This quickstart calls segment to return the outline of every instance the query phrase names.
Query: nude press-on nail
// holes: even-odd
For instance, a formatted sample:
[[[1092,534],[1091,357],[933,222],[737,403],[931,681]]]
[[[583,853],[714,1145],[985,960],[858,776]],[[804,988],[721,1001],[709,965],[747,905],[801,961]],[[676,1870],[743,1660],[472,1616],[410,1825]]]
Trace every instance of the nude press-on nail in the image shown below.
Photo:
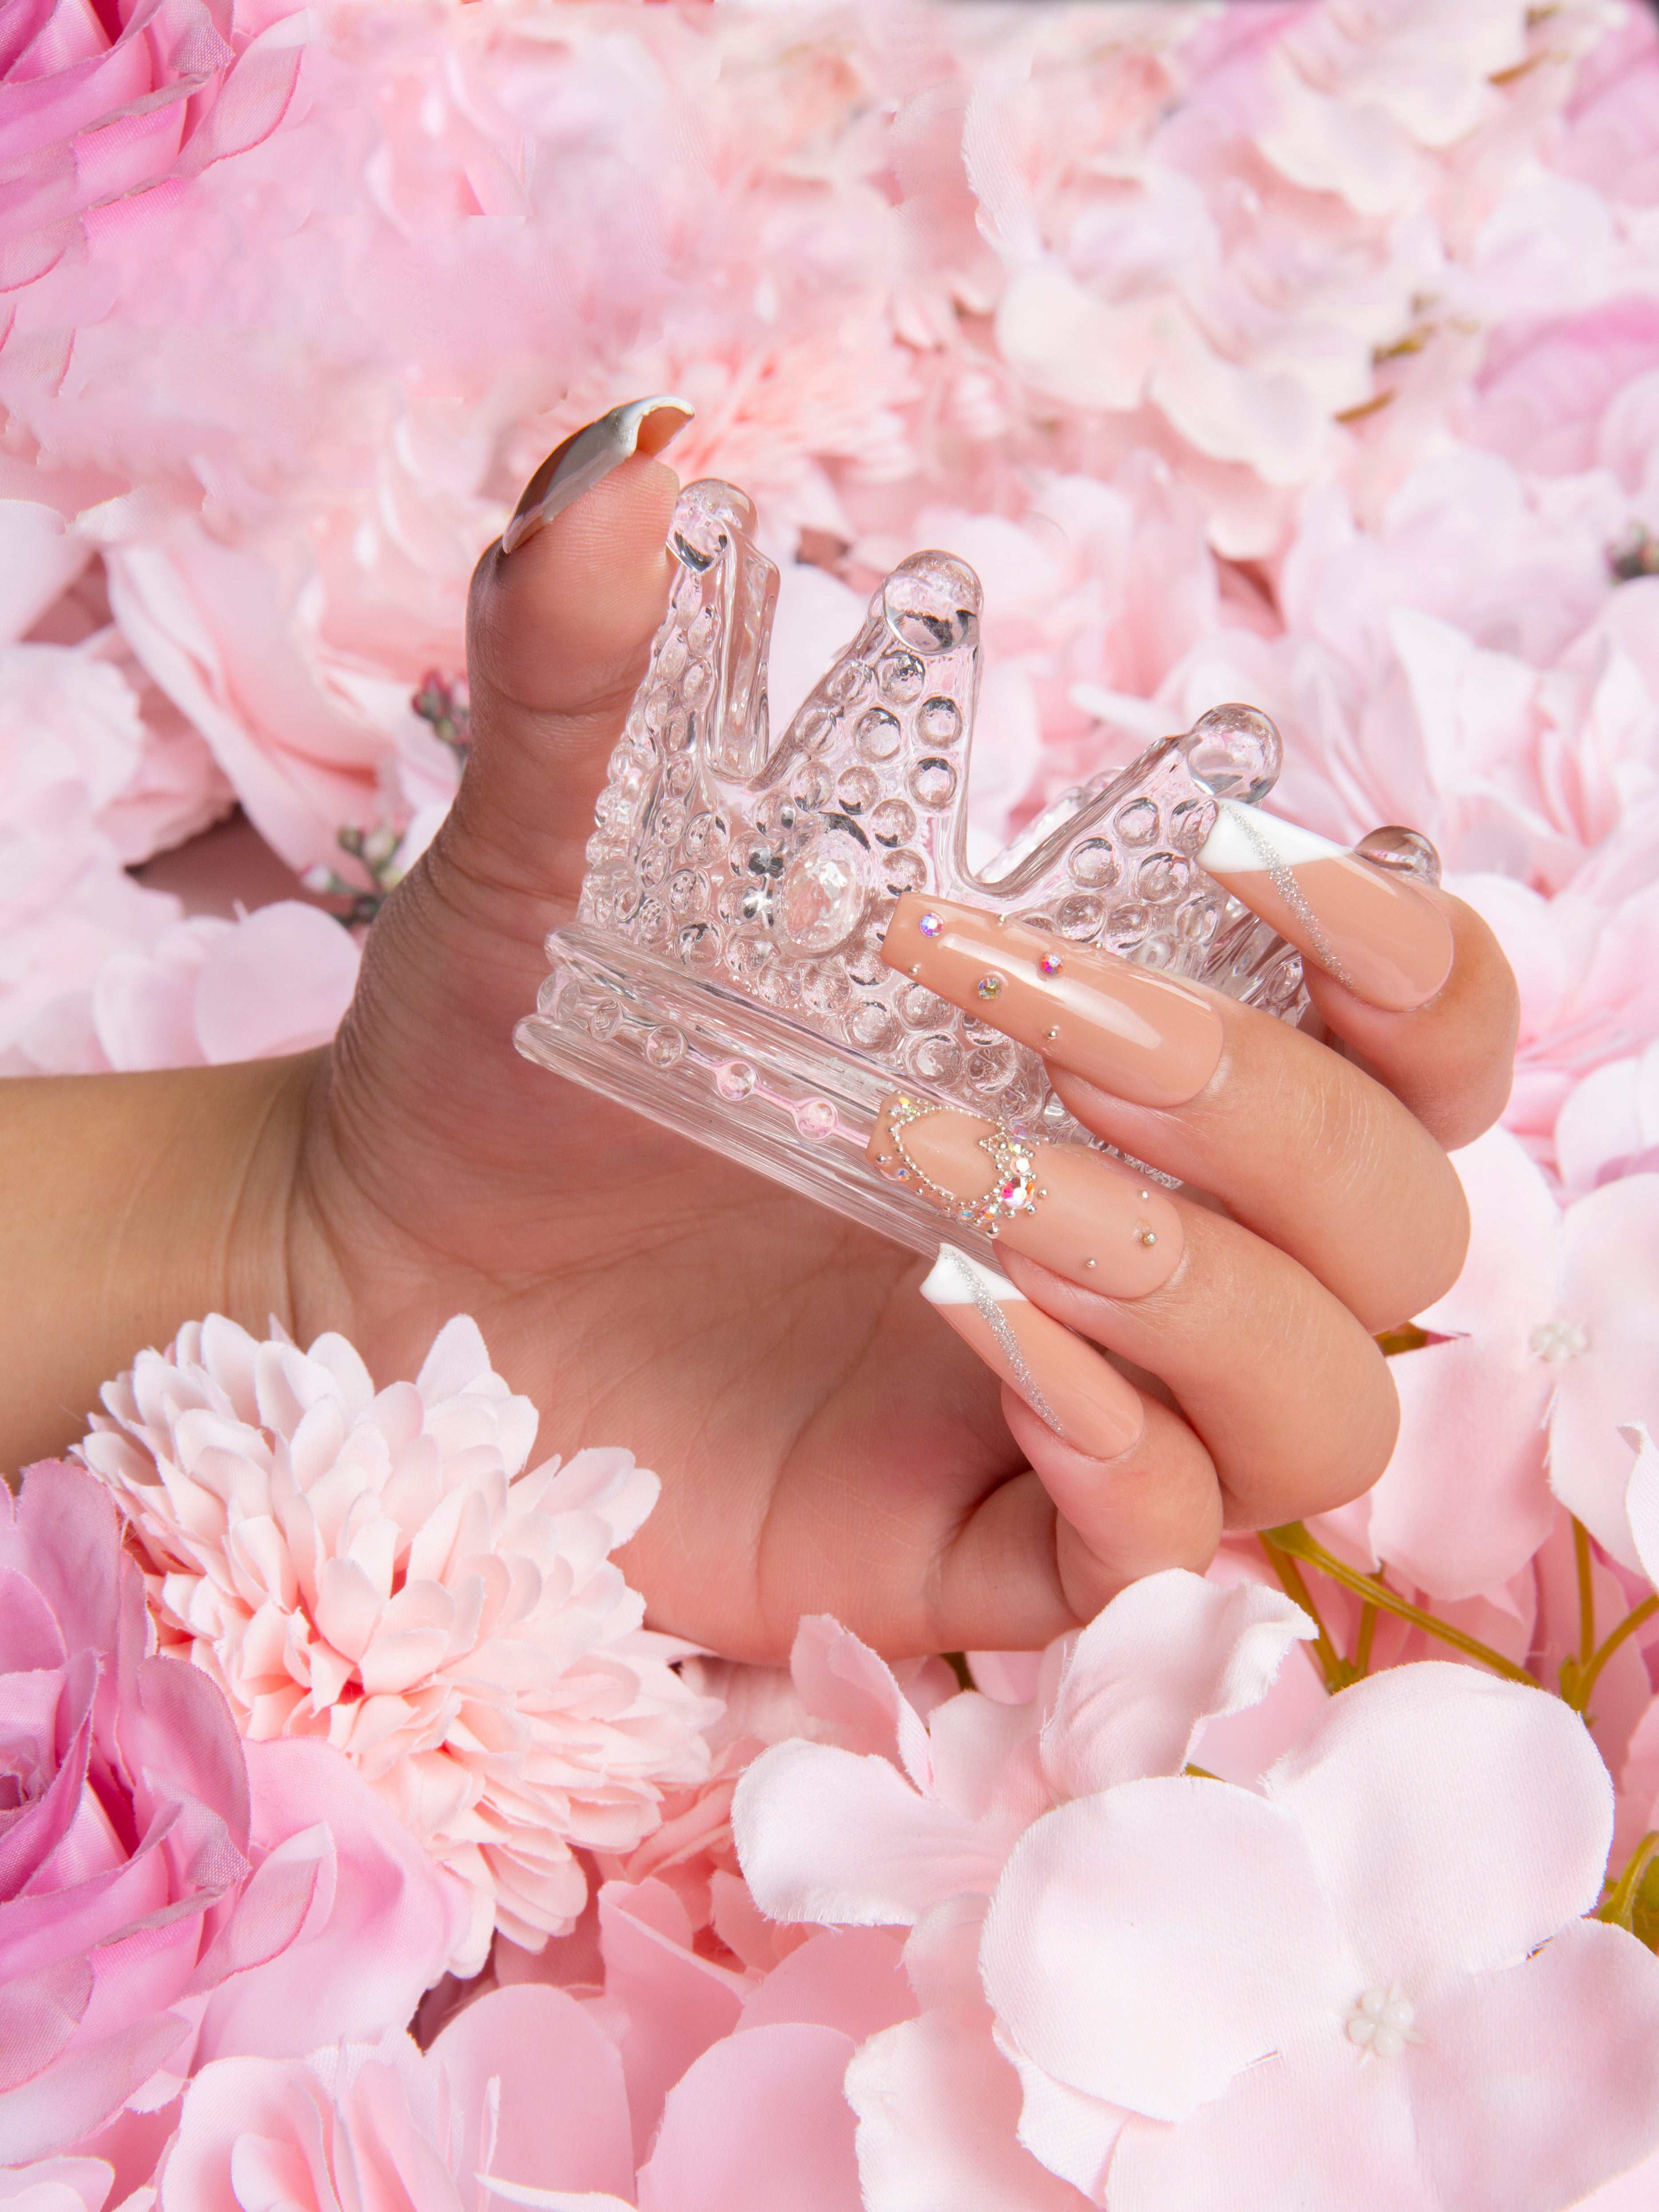
[[[1138,1393],[1102,1355],[1029,1300],[1005,1276],[949,1245],[941,1245],[936,1264],[921,1286],[922,1296],[989,1367],[1064,1441],[1090,1458],[1115,1458],[1137,1441],[1145,1425],[1145,1410]]]
[[[509,555],[636,452],[653,456],[661,452],[696,412],[690,402],[672,395],[659,395],[622,404],[573,434],[549,455],[530,479],[501,540],[503,555]]]
[[[1324,837],[1239,801],[1221,800],[1211,834],[1197,854],[1198,865],[1330,975],[1376,1007],[1404,1012],[1422,1005],[1441,990],[1450,971],[1455,951],[1450,927],[1444,915],[1401,873],[1374,866]]]
[[[1203,1089],[1219,1063],[1223,1041],[1222,1021],[1206,994],[1184,982],[1097,948],[1074,948],[1064,940],[979,909],[915,893],[898,900],[881,953],[885,964],[920,980],[928,989],[1052,1061],[1135,1103],[1163,1108],[1187,1103]]]
[[[1003,1245],[1105,1297],[1133,1300],[1148,1295],[1170,1279],[1183,1255],[1184,1237],[1180,1211],[1154,1182],[1087,1145],[1053,1143],[1022,1135],[1002,1121],[896,1092],[883,1102],[867,1156],[884,1174],[906,1183],[952,1218],[981,1230]]]

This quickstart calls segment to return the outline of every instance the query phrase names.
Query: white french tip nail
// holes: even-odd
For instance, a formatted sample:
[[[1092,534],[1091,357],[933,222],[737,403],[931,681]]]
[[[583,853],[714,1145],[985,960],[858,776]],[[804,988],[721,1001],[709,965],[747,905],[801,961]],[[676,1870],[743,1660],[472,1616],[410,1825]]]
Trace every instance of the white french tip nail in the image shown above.
[[[1273,816],[1244,802],[1229,799],[1219,802],[1215,823],[1196,857],[1200,867],[1214,875],[1224,876],[1266,872],[1275,866],[1289,868],[1345,854],[1346,849],[1310,830]]]
[[[949,1244],[941,1244],[934,1266],[920,1287],[922,1297],[934,1306],[978,1304],[987,1297],[998,1304],[1027,1302],[1024,1295],[1000,1271],[974,1260]]]
[[[652,396],[618,406],[574,434],[537,497],[531,499],[543,472],[538,469],[501,539],[503,555],[510,555],[530,537],[586,494],[638,450],[641,428],[651,416],[662,410],[676,411],[687,422],[696,416],[692,403],[674,394]]]

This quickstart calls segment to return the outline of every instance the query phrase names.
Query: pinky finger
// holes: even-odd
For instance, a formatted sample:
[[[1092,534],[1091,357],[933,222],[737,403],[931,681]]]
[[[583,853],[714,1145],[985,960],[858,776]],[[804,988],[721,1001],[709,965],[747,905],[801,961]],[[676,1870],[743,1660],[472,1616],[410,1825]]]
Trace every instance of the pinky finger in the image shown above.
[[[1216,1471],[1200,1440],[1178,1415],[1142,1395],[1101,1353],[1031,1302],[999,1272],[945,1244],[921,1293],[1004,1383],[1004,1404],[1010,1427],[1061,1517],[1056,1538],[1059,1569],[1067,1601],[1079,1618],[1089,1618],[1126,1582],[1164,1567],[1206,1565],[1222,1531],[1222,1505]]]

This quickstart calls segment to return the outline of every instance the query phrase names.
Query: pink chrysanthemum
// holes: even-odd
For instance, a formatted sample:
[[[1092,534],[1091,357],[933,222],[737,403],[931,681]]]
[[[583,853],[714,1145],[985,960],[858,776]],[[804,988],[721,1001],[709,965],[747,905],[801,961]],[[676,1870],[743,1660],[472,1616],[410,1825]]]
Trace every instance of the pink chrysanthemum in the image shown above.
[[[349,1341],[326,1334],[304,1352],[279,1335],[262,1343],[220,1316],[185,1326],[167,1353],[143,1352],[132,1370],[108,1385],[80,1455],[110,1486],[128,1515],[159,1630],[220,1684],[247,1736],[321,1735],[349,1755],[433,1856],[471,1884],[475,1916],[459,1972],[481,1966],[493,1925],[532,1950],[570,1926],[586,1899],[586,1877],[572,1846],[629,1852],[659,1824],[661,1791],[700,1781],[709,1764],[702,1728],[719,1709],[694,1693],[667,1663],[676,1647],[641,1628],[642,1602],[607,1555],[641,1524],[657,1498],[659,1480],[620,1449],[592,1449],[524,1472],[538,1425],[535,1407],[493,1372],[477,1324],[459,1316],[444,1327],[416,1379],[379,1391]]]

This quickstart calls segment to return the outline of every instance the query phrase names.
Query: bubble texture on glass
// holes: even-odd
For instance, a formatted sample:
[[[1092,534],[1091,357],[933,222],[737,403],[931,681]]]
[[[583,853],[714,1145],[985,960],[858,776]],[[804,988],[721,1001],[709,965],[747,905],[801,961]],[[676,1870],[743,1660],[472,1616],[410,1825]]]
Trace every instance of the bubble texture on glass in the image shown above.
[[[526,1053],[915,1245],[937,1238],[937,1218],[865,1162],[862,1147],[881,1097],[903,1086],[1052,1135],[1084,1138],[1052,1092],[1041,1060],[884,965],[881,942],[898,896],[918,891],[989,908],[1054,933],[1066,952],[1091,945],[1205,983],[1239,1000],[1293,1019],[1304,1005],[1299,957],[1195,865],[1221,797],[1257,800],[1273,786],[1281,756],[1274,725],[1254,707],[1222,705],[1131,764],[1063,792],[994,860],[975,870],[966,858],[966,805],[981,671],[979,580],[963,562],[939,551],[915,553],[875,590],[860,631],[780,733],[770,729],[765,673],[778,573],[754,541],[754,506],[736,487],[710,479],[682,493],[668,542],[678,568],[665,614],[597,804],[577,923],[548,940],[554,970],[517,1037]],[[1433,853],[1397,830],[1369,840],[1378,864],[1426,874]]]

